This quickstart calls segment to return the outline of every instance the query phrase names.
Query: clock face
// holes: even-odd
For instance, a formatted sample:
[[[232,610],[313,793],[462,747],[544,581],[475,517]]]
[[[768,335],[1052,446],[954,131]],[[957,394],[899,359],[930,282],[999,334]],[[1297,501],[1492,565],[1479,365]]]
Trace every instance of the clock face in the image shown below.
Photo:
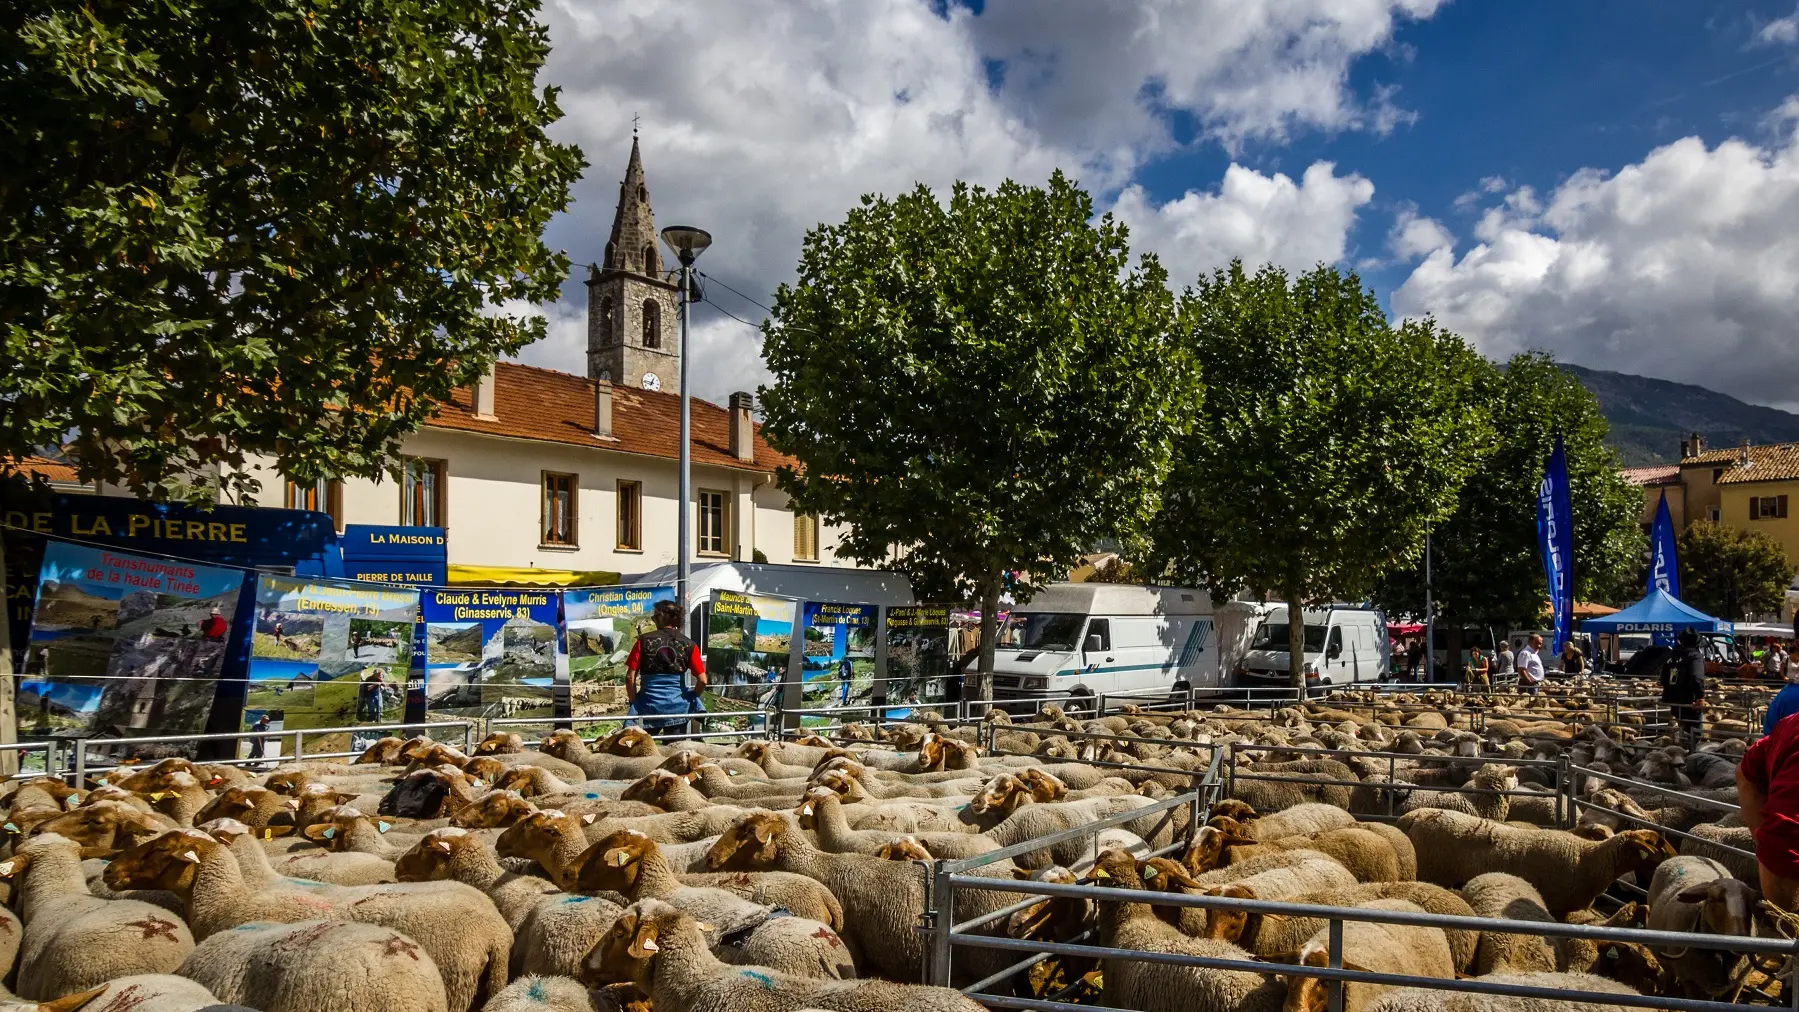
[[[660,379],[654,372],[643,374],[641,382],[641,387],[646,390],[653,391],[660,391]]]

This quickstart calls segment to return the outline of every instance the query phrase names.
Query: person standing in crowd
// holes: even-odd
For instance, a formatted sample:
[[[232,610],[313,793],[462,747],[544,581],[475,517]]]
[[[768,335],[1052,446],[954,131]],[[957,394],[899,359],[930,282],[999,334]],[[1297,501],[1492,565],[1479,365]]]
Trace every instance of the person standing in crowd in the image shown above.
[[[1702,721],[1701,712],[1706,689],[1706,661],[1696,633],[1689,628],[1679,634],[1676,648],[1663,668],[1661,702],[1669,707],[1676,722],[1680,738],[1684,737],[1689,748],[1697,747]]]
[[[1409,681],[1418,682],[1421,678],[1425,648],[1422,637],[1410,639],[1406,652],[1407,664],[1407,677]]]
[[[627,714],[638,717],[704,712],[701,696],[707,685],[704,659],[695,643],[679,631],[682,620],[681,609],[674,601],[658,601],[651,614],[657,629],[638,637],[626,662]],[[654,735],[678,733],[685,729],[686,717],[662,720],[644,719],[642,725]]]
[[[1764,734],[1771,734],[1778,723],[1787,716],[1799,711],[1799,671],[1790,663],[1784,675],[1786,685],[1770,700],[1764,719]]]
[[[1515,664],[1519,676],[1518,685],[1521,692],[1534,695],[1538,693],[1546,676],[1540,656],[1543,639],[1539,634],[1533,633],[1529,636],[1527,646],[1517,653]]]
[[[1570,639],[1563,647],[1560,657],[1563,672],[1572,675],[1582,675],[1585,670],[1585,659],[1581,650],[1576,644],[1575,640]]]
[[[1499,644],[1496,656],[1496,661],[1493,671],[1493,675],[1511,675],[1514,671],[1515,656],[1510,642],[1502,639]]]
[[[1752,831],[1763,899],[1784,910],[1794,912],[1796,895],[1799,891],[1799,753],[1799,720],[1790,714],[1772,725],[1769,731],[1748,748],[1737,767],[1736,782],[1742,823]]]
[[[1777,680],[1784,680],[1789,663],[1789,657],[1781,641],[1772,639],[1764,655],[1764,673],[1767,678]]]
[[[1469,648],[1469,661],[1468,668],[1470,684],[1485,688],[1490,686],[1490,663],[1486,652],[1476,645]]]

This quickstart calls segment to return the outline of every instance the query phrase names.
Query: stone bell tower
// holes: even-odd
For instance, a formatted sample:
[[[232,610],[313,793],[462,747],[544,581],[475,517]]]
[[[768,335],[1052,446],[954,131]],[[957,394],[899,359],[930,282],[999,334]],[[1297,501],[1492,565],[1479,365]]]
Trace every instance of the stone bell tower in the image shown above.
[[[601,263],[589,272],[587,376],[644,389],[676,392],[680,386],[679,290],[664,267],[636,135],[622,183],[615,217]]]

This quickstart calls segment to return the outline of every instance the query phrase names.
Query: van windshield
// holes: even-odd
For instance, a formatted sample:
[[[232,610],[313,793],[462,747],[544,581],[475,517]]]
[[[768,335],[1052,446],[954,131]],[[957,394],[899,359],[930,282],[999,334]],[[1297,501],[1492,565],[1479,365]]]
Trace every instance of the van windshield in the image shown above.
[[[1285,622],[1274,624],[1264,620],[1258,628],[1250,646],[1251,650],[1287,651],[1290,643],[1289,628]],[[1328,626],[1307,624],[1304,629],[1304,648],[1306,653],[1315,653],[1323,650]]]
[[[1075,613],[1045,613],[1013,613],[999,630],[997,645],[1000,649],[1023,650],[1068,651],[1075,649],[1077,638],[1086,621],[1086,615]]]

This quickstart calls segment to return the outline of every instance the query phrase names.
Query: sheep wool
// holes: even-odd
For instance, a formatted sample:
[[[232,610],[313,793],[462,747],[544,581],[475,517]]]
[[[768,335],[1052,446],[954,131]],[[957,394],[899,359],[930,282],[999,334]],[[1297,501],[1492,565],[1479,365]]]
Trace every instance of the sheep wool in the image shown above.
[[[1434,927],[1347,921],[1343,924],[1342,959],[1344,966],[1373,972],[1453,979],[1456,975],[1453,960],[1444,931]],[[1328,1006],[1328,989],[1322,980],[1296,972],[1288,974],[1288,999],[1286,1005],[1289,1012],[1322,1012]],[[1344,985],[1343,1012],[1364,1012],[1375,998],[1393,986],[1366,982],[1352,982]],[[1309,939],[1299,950],[1299,964],[1319,968],[1329,964],[1328,926]],[[1423,913],[1422,907],[1404,900],[1380,899],[1358,904],[1359,908]]]
[[[1419,860],[1419,878],[1453,888],[1484,872],[1501,871],[1521,877],[1537,888],[1552,913],[1561,914],[1588,907],[1619,876],[1638,870],[1649,870],[1674,852],[1656,833],[1631,829],[1603,841],[1587,840],[1565,831],[1515,827],[1458,812],[1428,808],[1405,814],[1397,822],[1412,840]]]
[[[12,857],[0,862],[0,873],[16,879],[24,929],[20,947],[16,991],[22,998],[46,1000],[95,988],[119,977],[143,974],[165,974],[175,970],[194,949],[194,937],[181,918],[160,907],[134,900],[110,900],[92,896],[82,872],[78,845],[54,833],[29,839]]]
[[[442,977],[430,956],[416,941],[382,926],[345,921],[306,921],[290,924],[248,924],[213,935],[197,946],[176,972],[206,987],[221,1000],[271,1012],[450,1012]]]
[[[532,974],[524,976],[514,981],[487,1002],[480,1012],[595,1012],[595,1007],[586,987],[578,981],[565,976],[544,976]]]
[[[80,1007],[81,1012],[190,1012],[219,1007],[217,997],[201,984],[181,976],[154,974],[122,977],[109,982],[101,993]]]
[[[1433,988],[1398,988],[1379,996],[1367,1007],[1366,1012],[1624,1012],[1633,1007],[1593,1002],[1578,1002],[1536,997],[1514,997],[1450,991]],[[1635,990],[1607,978],[1581,973],[1536,972],[1532,973],[1497,973],[1471,979],[1483,982],[1607,994],[1636,995]]]
[[[1554,972],[1562,968],[1563,958],[1558,939],[1528,934],[1488,931],[1483,933],[1473,966],[1474,972],[1479,975],[1494,973]],[[1554,922],[1537,890],[1527,881],[1507,873],[1493,872],[1470,878],[1461,892],[1477,916],[1504,920]]]
[[[791,976],[769,968],[725,965],[712,956],[699,924],[662,901],[646,900],[629,908],[584,962],[582,979],[589,984],[633,981],[650,995],[655,1008],[695,1012],[745,1012],[812,1007],[839,1012],[983,1012],[982,1007],[953,989],[901,984],[878,980],[821,980]]]

